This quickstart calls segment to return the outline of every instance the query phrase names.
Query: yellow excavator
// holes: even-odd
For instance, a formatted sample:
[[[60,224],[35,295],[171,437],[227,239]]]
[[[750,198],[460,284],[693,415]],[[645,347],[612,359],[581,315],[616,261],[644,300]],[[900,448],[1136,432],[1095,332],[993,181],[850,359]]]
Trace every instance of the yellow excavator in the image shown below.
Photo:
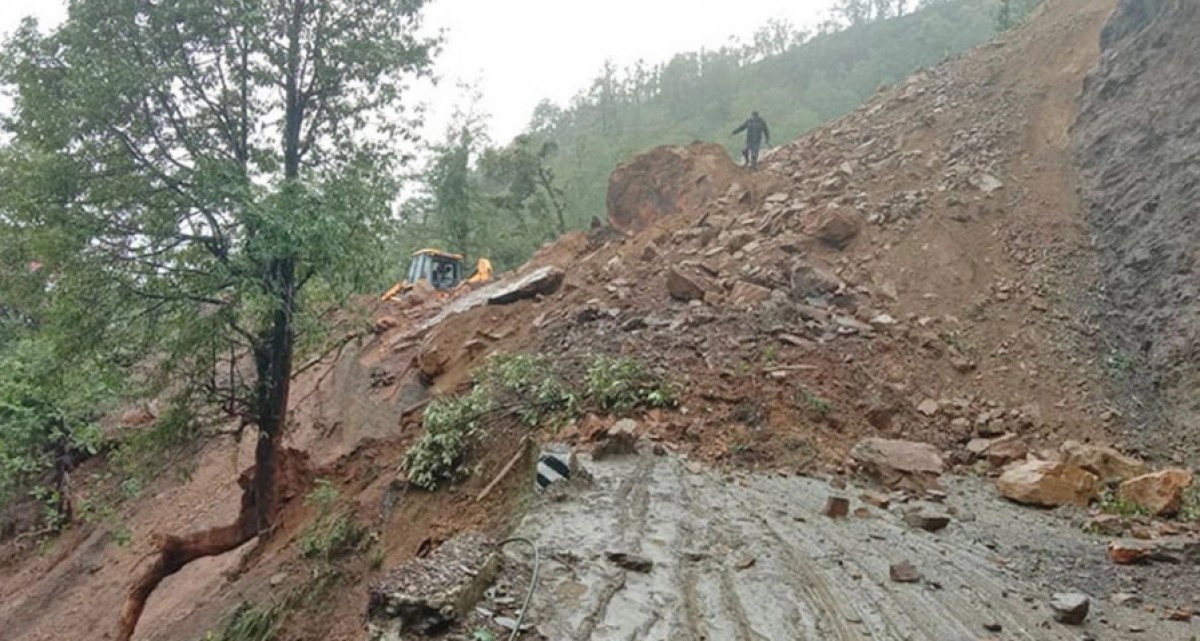
[[[435,249],[421,249],[414,253],[409,268],[407,279],[396,284],[382,296],[381,300],[386,301],[405,294],[422,282],[443,295],[461,287],[490,282],[493,276],[493,265],[487,258],[478,258],[475,272],[469,277],[464,278],[464,256]]]

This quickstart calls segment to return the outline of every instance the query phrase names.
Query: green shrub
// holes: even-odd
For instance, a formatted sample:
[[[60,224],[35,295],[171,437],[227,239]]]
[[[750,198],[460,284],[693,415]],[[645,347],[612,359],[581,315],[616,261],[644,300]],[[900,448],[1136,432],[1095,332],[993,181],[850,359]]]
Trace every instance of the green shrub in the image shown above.
[[[674,391],[660,378],[652,374],[637,360],[627,357],[616,357],[600,356],[592,361],[586,371],[586,391],[588,398],[602,410],[620,414],[629,412],[637,408],[664,408],[673,407],[678,403]]]
[[[491,357],[473,376],[474,387],[465,395],[433,401],[423,414],[425,433],[406,453],[403,466],[411,485],[429,490],[460,478],[472,443],[486,425],[506,416],[514,417],[527,427],[556,426],[577,418],[585,407],[613,413],[626,413],[638,408],[673,408],[677,403],[673,389],[634,359],[601,357],[588,362],[582,385],[577,385],[547,357],[527,355],[498,356]]]
[[[486,387],[476,387],[467,395],[434,401],[425,410],[423,417],[425,433],[406,453],[403,465],[411,484],[432,491],[443,482],[455,480],[460,473],[461,464],[467,452],[470,440],[484,416],[495,409],[495,400]]]

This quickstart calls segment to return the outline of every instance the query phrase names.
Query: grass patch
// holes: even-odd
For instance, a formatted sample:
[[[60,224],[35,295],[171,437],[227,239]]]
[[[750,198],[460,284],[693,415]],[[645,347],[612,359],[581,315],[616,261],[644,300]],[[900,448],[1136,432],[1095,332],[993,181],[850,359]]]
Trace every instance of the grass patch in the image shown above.
[[[321,560],[327,562],[359,553],[369,546],[372,538],[366,528],[360,525],[349,511],[337,507],[339,492],[327,479],[317,479],[315,488],[306,498],[306,503],[318,508],[318,517],[304,529],[299,538],[299,549],[304,558]]]
[[[275,641],[279,634],[282,621],[280,608],[276,607],[264,608],[243,601],[224,624],[219,632],[209,632],[204,636],[204,641]]]
[[[801,389],[798,393],[798,403],[802,410],[822,420],[829,418],[831,416],[833,409],[830,401],[806,389]]]

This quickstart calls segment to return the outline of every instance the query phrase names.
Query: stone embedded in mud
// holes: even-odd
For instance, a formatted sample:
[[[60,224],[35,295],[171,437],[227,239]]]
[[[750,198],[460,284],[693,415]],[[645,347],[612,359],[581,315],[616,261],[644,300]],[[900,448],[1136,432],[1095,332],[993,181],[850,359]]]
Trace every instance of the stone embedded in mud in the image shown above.
[[[831,518],[845,518],[849,513],[849,508],[850,502],[846,497],[829,496],[822,514]]]
[[[1086,595],[1078,593],[1057,593],[1052,596],[1050,607],[1054,614],[1054,619],[1058,622],[1070,625],[1081,625],[1086,618],[1090,609],[1090,598]]]
[[[368,640],[373,641],[398,641],[413,633],[430,635],[442,632],[472,609],[498,574],[501,562],[494,541],[481,533],[469,532],[452,538],[427,557],[409,561],[391,571],[369,588],[368,623]]]
[[[707,292],[714,288],[705,278],[695,274],[686,274],[673,267],[668,270],[666,280],[666,286],[668,293],[672,298],[682,301],[703,300]]]
[[[869,438],[861,441],[852,448],[850,456],[863,467],[867,473],[886,483],[891,483],[906,475],[939,476],[944,468],[943,461],[937,449],[926,443],[878,438]]]
[[[608,552],[606,555],[609,561],[622,568],[631,571],[645,574],[652,571],[654,564],[650,559],[639,555],[622,552]]]
[[[1100,481],[1095,475],[1081,468],[1062,463],[1032,460],[1011,466],[998,478],[997,487],[1002,495],[1015,502],[1049,507],[1068,505],[1086,506],[1099,495]]]
[[[1063,443],[1060,449],[1064,463],[1082,468],[1096,475],[1103,481],[1114,479],[1125,480],[1146,474],[1149,470],[1145,463],[1123,454],[1112,448],[1085,444],[1074,441],[1068,441]]]
[[[603,441],[593,450],[592,455],[593,460],[602,460],[609,457],[634,455],[638,453],[638,423],[631,419],[622,419],[605,431]]]
[[[919,512],[911,512],[905,515],[904,520],[909,526],[931,532],[935,532],[945,528],[950,524],[950,519],[947,515],[931,514],[918,511]]]
[[[920,573],[914,565],[907,561],[900,561],[902,562],[891,564],[889,571],[890,578],[893,582],[904,583],[914,583],[920,580]]]
[[[1183,493],[1193,483],[1193,475],[1188,471],[1180,469],[1171,469],[1136,477],[1122,483],[1118,489],[1118,498],[1131,502],[1146,509],[1155,516],[1170,516],[1178,513],[1182,505]]]

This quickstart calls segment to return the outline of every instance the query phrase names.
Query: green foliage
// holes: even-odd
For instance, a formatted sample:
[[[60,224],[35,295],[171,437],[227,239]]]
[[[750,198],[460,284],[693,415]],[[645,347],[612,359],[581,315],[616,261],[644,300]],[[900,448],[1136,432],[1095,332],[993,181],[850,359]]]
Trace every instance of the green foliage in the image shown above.
[[[1145,507],[1140,505],[1135,502],[1120,498],[1117,493],[1113,488],[1106,488],[1102,493],[1097,505],[1101,511],[1105,513],[1126,516],[1144,516],[1149,515],[1149,511]]]
[[[1185,522],[1195,522],[1200,521],[1200,483],[1193,483],[1184,490],[1181,507],[1176,519]]]
[[[14,99],[13,117],[3,120],[5,146],[0,152],[0,275],[15,274],[21,286],[0,285],[0,306],[27,318],[36,309],[59,349],[85,362],[112,362],[150,392],[170,392],[189,406],[175,427],[240,421],[270,434],[283,430],[287,406],[286,385],[297,345],[305,346],[328,315],[379,273],[397,194],[402,143],[412,139],[417,123],[404,109],[403,95],[410,78],[427,72],[433,41],[420,37],[423,0],[340,0],[266,3],[237,0],[166,0],[159,2],[75,0],[67,20],[48,33],[27,20],[0,51],[0,88]],[[48,440],[68,441],[80,431],[67,424]],[[30,474],[24,444],[11,466]],[[35,276],[17,269],[29,258],[42,264]],[[7,256],[11,236],[21,251]],[[182,428],[156,436],[183,436]]]
[[[409,483],[431,491],[443,482],[456,480],[461,472],[461,464],[467,452],[471,438],[475,435],[484,416],[495,409],[495,402],[486,388],[477,387],[465,395],[434,401],[427,407],[423,415],[425,434],[406,452],[404,464]]]
[[[586,369],[586,394],[603,410],[619,414],[626,413],[640,407],[655,408],[668,408],[677,405],[677,398],[671,387],[645,368],[642,363],[632,358],[599,356]]]
[[[31,495],[44,506],[47,523],[56,527],[66,517],[56,465],[70,467],[71,462],[94,456],[102,445],[103,436],[96,420],[102,407],[116,396],[111,381],[103,367],[87,360],[72,359],[56,352],[52,343],[41,337],[27,336],[0,347],[0,508],[15,500]]]
[[[410,484],[431,491],[443,483],[457,480],[466,472],[464,465],[472,444],[485,428],[499,418],[512,417],[528,428],[559,425],[577,417],[582,411],[592,408],[605,412],[624,413],[640,408],[674,407],[677,403],[673,389],[634,359],[601,356],[589,361],[583,371],[583,381],[577,383],[552,360],[543,356],[521,355],[494,355],[473,376],[474,386],[468,393],[434,401],[426,409],[423,416],[425,434],[406,452],[404,465]]]
[[[243,602],[237,608],[224,625],[220,632],[209,632],[204,636],[204,641],[275,641],[280,631],[281,623],[281,613],[277,607],[265,608],[255,606],[247,602]]]
[[[306,504],[315,507],[318,511],[317,518],[303,530],[299,538],[299,548],[303,557],[328,562],[360,552],[370,543],[371,538],[367,530],[359,524],[348,510],[338,509],[337,505],[340,495],[336,487],[326,479],[318,479],[315,487],[306,498]]]
[[[821,419],[828,418],[832,412],[832,404],[826,399],[810,391],[802,389],[799,393],[801,405],[804,409]]]

